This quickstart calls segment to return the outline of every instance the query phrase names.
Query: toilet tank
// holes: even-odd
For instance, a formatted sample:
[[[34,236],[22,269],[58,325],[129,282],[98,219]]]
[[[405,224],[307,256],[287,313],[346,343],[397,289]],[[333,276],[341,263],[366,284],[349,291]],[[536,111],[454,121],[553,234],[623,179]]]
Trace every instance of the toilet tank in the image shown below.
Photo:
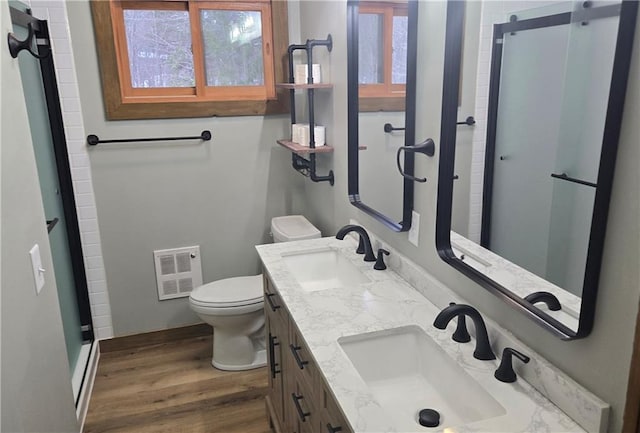
[[[271,231],[273,235],[274,242],[283,242],[310,239],[318,238],[322,237],[320,231],[313,225],[302,215],[290,215],[288,216],[273,217],[271,224]]]

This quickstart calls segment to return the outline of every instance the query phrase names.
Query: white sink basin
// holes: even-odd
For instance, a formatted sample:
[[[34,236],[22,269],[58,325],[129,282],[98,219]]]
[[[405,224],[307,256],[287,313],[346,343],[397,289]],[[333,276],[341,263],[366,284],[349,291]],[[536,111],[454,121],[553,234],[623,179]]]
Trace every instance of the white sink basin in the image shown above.
[[[428,408],[438,411],[441,417],[438,429],[457,426],[495,417],[506,414],[506,410],[428,336],[423,330],[416,326],[410,326],[394,329],[340,338],[338,342],[380,405],[392,419],[395,429],[404,432],[426,432],[430,430],[417,422],[419,410]]]
[[[281,257],[291,273],[296,279],[301,286],[303,290],[311,292],[328,289],[343,288],[370,282],[370,280],[357,269],[352,263],[332,249],[327,248],[284,255]]]

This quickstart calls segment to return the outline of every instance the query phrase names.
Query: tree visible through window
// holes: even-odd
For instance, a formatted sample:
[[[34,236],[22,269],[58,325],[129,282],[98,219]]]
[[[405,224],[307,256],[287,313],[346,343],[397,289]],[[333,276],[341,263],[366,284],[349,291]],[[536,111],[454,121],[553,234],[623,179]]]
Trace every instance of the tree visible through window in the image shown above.
[[[195,87],[195,78],[193,58],[191,50],[191,37],[189,15],[187,11],[170,11],[125,9],[124,14],[124,26],[126,34],[131,82],[132,87],[136,88],[177,87]]]
[[[202,10],[201,19],[203,36],[207,85],[212,86],[238,86],[247,85],[260,86],[264,84],[263,52],[262,47],[262,30],[260,13],[251,11],[228,11]]]
[[[363,2],[359,7],[359,71],[360,97],[403,97],[405,92],[407,60],[407,35],[408,29],[407,4],[395,2]]]
[[[126,118],[141,118],[154,117],[151,108],[144,108],[141,104],[166,104],[159,108],[160,117],[181,117],[168,108],[200,115],[220,114],[230,110],[239,114],[258,114],[269,111],[282,112],[285,107],[283,98],[276,97],[275,80],[284,81],[283,58],[287,48],[286,2],[282,0],[233,0],[183,0],[119,1],[91,1],[101,62],[108,69],[115,65],[117,76],[115,80],[102,71],[105,104],[108,113],[119,112]],[[199,108],[206,107],[207,111],[201,114],[197,110],[175,106],[179,102],[200,103]],[[116,81],[120,90],[117,101],[113,94],[113,88],[104,84]],[[215,101],[232,103],[223,105],[201,103]],[[274,16],[280,26],[274,29]],[[134,117],[125,117],[124,112],[132,113]],[[248,101],[260,102],[252,105]]]

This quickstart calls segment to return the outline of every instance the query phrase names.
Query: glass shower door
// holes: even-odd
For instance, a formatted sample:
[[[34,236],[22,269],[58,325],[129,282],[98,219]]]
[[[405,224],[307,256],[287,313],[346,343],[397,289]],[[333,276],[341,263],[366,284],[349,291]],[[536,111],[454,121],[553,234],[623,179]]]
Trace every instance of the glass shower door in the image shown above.
[[[553,156],[557,153],[565,77],[565,65],[569,35],[569,25],[517,32],[504,35],[496,134],[491,214],[490,249],[514,263],[542,277],[547,276],[548,244],[553,180],[550,176],[554,169],[555,163]]]
[[[46,220],[48,225],[50,243],[56,282],[70,371],[73,376],[83,343],[82,326],[76,291],[76,285],[63,204],[48,110],[39,61],[25,52],[18,56],[19,64],[35,155]],[[24,40],[28,35],[27,28],[14,24],[14,32],[17,38]],[[19,7],[13,2],[12,7]]]

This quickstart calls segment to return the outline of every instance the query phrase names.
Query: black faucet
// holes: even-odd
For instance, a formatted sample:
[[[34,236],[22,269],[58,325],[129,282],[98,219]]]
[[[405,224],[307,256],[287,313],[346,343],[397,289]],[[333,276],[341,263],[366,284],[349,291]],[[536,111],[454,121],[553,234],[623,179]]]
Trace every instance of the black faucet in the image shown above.
[[[353,231],[357,232],[360,236],[360,245],[364,247],[364,255],[365,253],[364,261],[371,262],[376,261],[376,259],[371,243],[370,239],[367,232],[363,227],[355,225],[345,225],[336,233],[336,238],[341,240],[344,239],[345,235],[350,232]]]
[[[454,318],[462,314],[468,316],[473,321],[476,333],[476,348],[473,355],[476,359],[485,360],[492,360],[496,358],[490,346],[489,340],[485,324],[479,312],[474,308],[468,305],[462,304],[455,304],[447,307],[438,314],[434,322],[434,326],[439,329],[446,329],[447,324]]]

